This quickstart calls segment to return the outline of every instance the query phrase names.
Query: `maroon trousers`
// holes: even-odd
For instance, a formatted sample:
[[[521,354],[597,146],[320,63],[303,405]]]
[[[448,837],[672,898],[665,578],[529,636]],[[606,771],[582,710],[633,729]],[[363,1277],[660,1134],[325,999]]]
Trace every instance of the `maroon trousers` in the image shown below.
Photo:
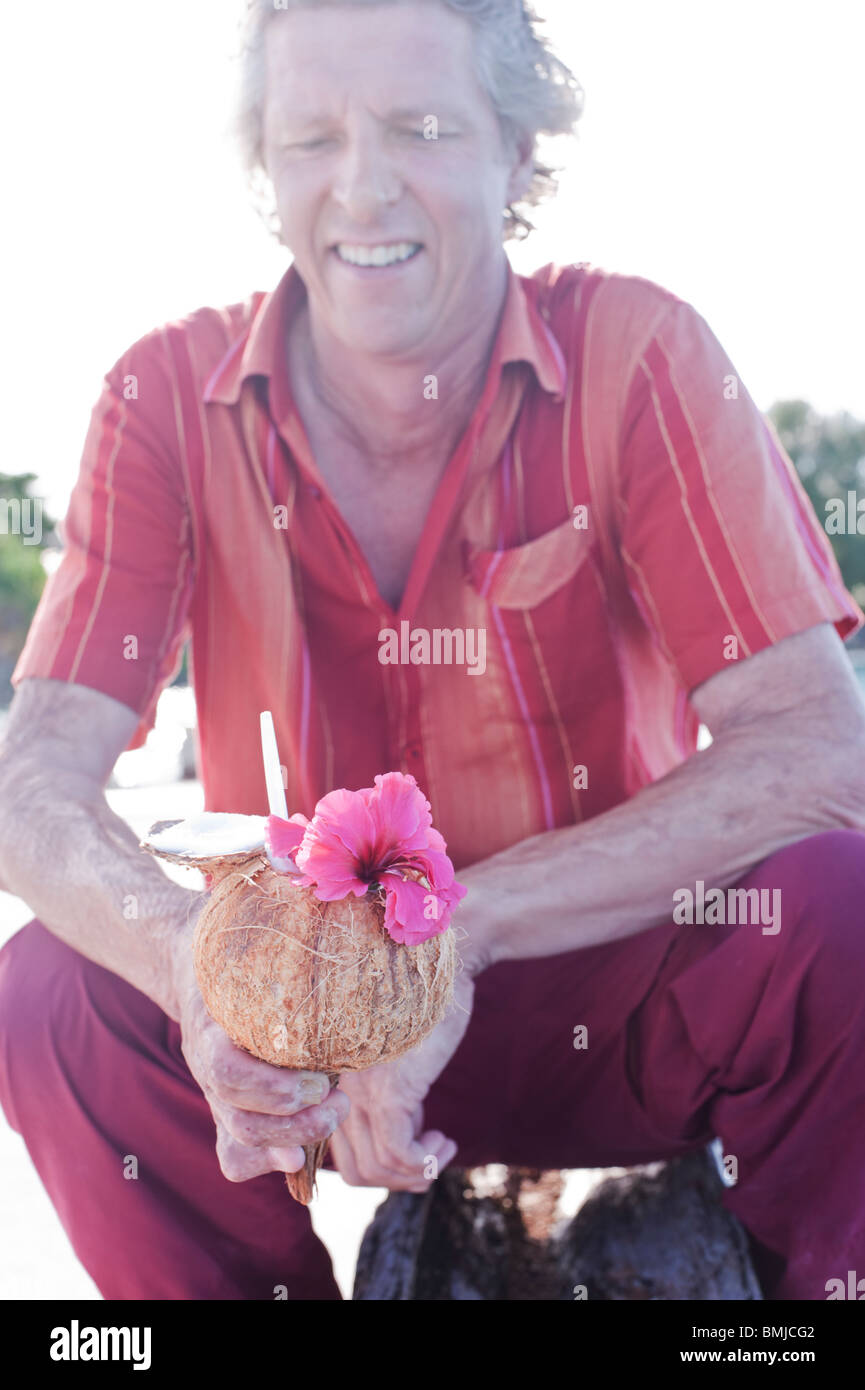
[[[765,934],[760,923],[671,925],[559,957],[496,965],[478,978],[475,1011],[463,1043],[427,1098],[426,1122],[459,1142],[458,1165],[496,1162],[541,1167],[628,1165],[684,1154],[719,1137],[739,1172],[723,1201],[748,1229],[767,1298],[824,1300],[827,1280],[865,1274],[865,837],[849,829],[815,835],[768,857],[737,886],[781,891],[781,931]],[[9,1123],[20,1133],[81,1261],[107,1299],[272,1299],[279,1284],[295,1299],[339,1299],[328,1254],[312,1231],[308,1212],[289,1197],[281,1173],[230,1184],[217,1166],[212,1116],[182,1057],[179,1028],[142,994],[65,945],[33,919],[0,950],[0,1097]]]

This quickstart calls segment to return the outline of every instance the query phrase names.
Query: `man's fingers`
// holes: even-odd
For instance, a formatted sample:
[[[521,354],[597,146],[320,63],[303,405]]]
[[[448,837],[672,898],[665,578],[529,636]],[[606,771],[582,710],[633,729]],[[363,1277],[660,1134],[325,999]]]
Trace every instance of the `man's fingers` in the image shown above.
[[[392,1116],[374,1116],[368,1134],[373,1165],[396,1176],[416,1182],[423,1181],[426,1155],[424,1149],[414,1138],[414,1129],[407,1115],[396,1117]]]
[[[352,1179],[344,1173],[345,1180],[353,1184],[387,1186],[388,1182],[372,1143],[370,1117],[354,1109],[349,1120],[340,1132],[341,1137],[350,1148],[352,1157],[351,1165],[356,1176]],[[332,1143],[332,1150],[336,1156],[336,1151]]]
[[[404,1115],[374,1115],[370,1126],[374,1151],[382,1165],[422,1179],[432,1165],[436,1170],[450,1160],[456,1152],[456,1144],[441,1132],[434,1130],[418,1133],[423,1118],[421,1106],[410,1119]]]
[[[311,1144],[328,1138],[349,1113],[349,1100],[335,1091],[325,1104],[309,1108],[291,1117],[264,1115],[225,1104],[215,1097],[210,1098],[211,1108],[235,1141],[248,1147],[286,1147]]]
[[[273,1148],[251,1148],[236,1142],[217,1118],[217,1136],[216,1151],[222,1172],[229,1181],[242,1182],[271,1171],[297,1172],[304,1166],[305,1156],[302,1147]]]
[[[373,1146],[370,1117],[359,1109],[356,1102],[349,1120],[336,1132],[331,1142],[331,1153],[341,1175],[349,1185],[366,1186],[400,1186],[405,1177],[381,1162]]]
[[[438,1131],[430,1131],[399,1147],[394,1147],[394,1142],[385,1135],[378,1135],[373,1125],[372,1136],[372,1147],[379,1161],[380,1181],[389,1186],[420,1193],[426,1192],[430,1185],[456,1154],[457,1145]]]
[[[286,1148],[271,1147],[264,1151],[269,1162],[269,1170],[290,1173],[296,1173],[305,1166],[306,1156],[303,1148],[291,1146]]]
[[[418,1166],[418,1156],[411,1148],[415,1128],[409,1115],[401,1108],[392,1105],[375,1108],[368,1111],[356,1106],[345,1128],[346,1137],[353,1148],[357,1166],[366,1183],[388,1185],[398,1181],[402,1185],[406,1179],[416,1179],[422,1175],[422,1165]]]
[[[458,1145],[439,1131],[431,1131],[421,1136],[418,1142],[426,1150],[428,1155],[436,1160],[435,1177],[453,1160],[458,1150]]]
[[[296,1072],[259,1061],[238,1049],[229,1040],[229,1046],[211,1058],[209,1088],[224,1103],[261,1114],[290,1116],[321,1103],[330,1095],[330,1083],[325,1075],[312,1072]]]
[[[422,1107],[416,1107],[411,1114],[395,1108],[365,1112],[356,1104],[348,1120],[333,1138],[331,1146],[334,1160],[345,1181],[351,1185],[379,1186],[422,1193],[426,1191],[438,1172],[455,1154],[457,1146],[438,1131],[429,1131],[416,1140],[414,1135],[422,1120]]]
[[[357,1186],[370,1185],[365,1183],[358,1170],[353,1149],[345,1133],[343,1128],[339,1128],[332,1136],[330,1147],[331,1156],[336,1167],[343,1179],[348,1185]]]

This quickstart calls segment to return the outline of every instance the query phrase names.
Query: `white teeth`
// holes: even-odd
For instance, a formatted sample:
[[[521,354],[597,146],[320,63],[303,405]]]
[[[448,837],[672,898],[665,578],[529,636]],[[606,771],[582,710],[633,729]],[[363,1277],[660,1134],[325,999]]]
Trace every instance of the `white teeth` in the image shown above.
[[[407,260],[420,249],[420,244],[404,242],[395,245],[371,247],[354,246],[349,244],[339,244],[336,249],[340,258],[348,263],[366,267],[382,267]]]

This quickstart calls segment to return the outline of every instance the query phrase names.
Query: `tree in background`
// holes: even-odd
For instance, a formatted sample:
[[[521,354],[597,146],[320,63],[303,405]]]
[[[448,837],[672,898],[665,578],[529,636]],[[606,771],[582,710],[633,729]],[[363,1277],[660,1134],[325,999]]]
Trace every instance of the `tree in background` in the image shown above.
[[[55,528],[56,524],[45,512],[40,499],[32,491],[36,476],[32,473],[12,475],[0,472],[0,505],[2,512],[0,519],[0,706],[7,705],[13,694],[9,679],[22,647],[47,577],[42,561],[43,551],[59,544]],[[7,504],[18,502],[39,506],[41,513],[41,535],[26,543],[21,535],[8,528],[9,511]]]
[[[767,413],[781,442],[794,464],[820,521],[826,530],[847,586],[860,605],[865,607],[865,505],[857,512],[858,499],[865,501],[865,424],[846,411],[827,417],[819,415],[805,400],[778,401]],[[839,498],[848,513],[848,493],[856,494],[851,515],[858,520],[838,534],[834,534],[835,525],[827,525],[839,508],[826,505]],[[858,645],[865,645],[864,631],[853,640]]]

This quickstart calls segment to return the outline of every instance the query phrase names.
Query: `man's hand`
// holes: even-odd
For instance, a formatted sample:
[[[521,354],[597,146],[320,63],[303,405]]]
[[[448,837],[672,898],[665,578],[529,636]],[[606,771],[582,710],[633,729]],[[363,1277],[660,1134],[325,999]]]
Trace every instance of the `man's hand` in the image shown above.
[[[422,1193],[457,1153],[457,1144],[438,1131],[423,1131],[423,1102],[429,1090],[456,1051],[466,1031],[473,1007],[474,987],[467,970],[457,976],[453,1005],[448,1015],[419,1046],[397,1060],[359,1072],[343,1074],[340,1085],[351,1100],[351,1112],[333,1136],[331,1150],[335,1164],[345,1181],[351,1185],[378,1186]]]
[[[338,1090],[331,1091],[326,1075],[283,1069],[257,1059],[233,1043],[222,1028],[208,1014],[194,975],[189,932],[178,933],[174,967],[184,1059],[210,1106],[216,1125],[216,1152],[224,1177],[238,1183],[271,1171],[298,1172],[305,1164],[302,1146],[327,1138],[349,1113],[350,1100]]]

